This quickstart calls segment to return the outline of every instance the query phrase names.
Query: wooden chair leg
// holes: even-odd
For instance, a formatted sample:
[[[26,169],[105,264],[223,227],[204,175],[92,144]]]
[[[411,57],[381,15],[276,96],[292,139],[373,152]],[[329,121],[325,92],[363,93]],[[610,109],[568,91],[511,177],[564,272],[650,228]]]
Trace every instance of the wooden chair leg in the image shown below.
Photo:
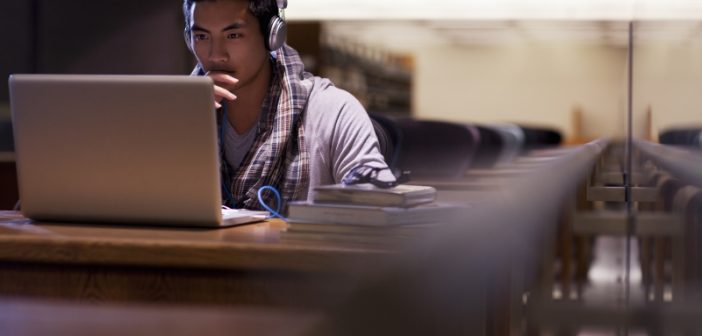
[[[644,286],[644,290],[647,296],[651,289],[652,281],[652,272],[651,268],[652,258],[652,239],[647,237],[641,237],[640,240],[639,255],[640,253],[640,263],[642,274],[642,281]]]
[[[572,281],[572,275],[573,237],[571,227],[571,217],[564,216],[559,239],[560,244],[561,265],[560,280],[563,298],[569,298]]]
[[[655,271],[654,280],[654,293],[656,301],[662,301],[665,281],[665,242],[663,238],[655,238],[654,267],[654,273]]]
[[[576,270],[576,279],[580,284],[584,284],[587,280],[589,268],[590,260],[591,249],[590,242],[591,237],[576,237],[576,257],[577,261]]]

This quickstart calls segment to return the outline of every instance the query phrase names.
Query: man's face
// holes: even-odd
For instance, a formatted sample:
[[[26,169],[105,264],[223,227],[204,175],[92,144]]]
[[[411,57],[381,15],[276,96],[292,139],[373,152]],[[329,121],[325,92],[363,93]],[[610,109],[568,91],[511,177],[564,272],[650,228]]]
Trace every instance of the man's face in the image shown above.
[[[189,11],[191,26],[190,42],[195,56],[205,72],[223,72],[236,78],[240,81],[233,87],[227,87],[232,91],[249,83],[260,74],[268,57],[257,19],[248,11],[248,0],[218,0],[196,2]]]

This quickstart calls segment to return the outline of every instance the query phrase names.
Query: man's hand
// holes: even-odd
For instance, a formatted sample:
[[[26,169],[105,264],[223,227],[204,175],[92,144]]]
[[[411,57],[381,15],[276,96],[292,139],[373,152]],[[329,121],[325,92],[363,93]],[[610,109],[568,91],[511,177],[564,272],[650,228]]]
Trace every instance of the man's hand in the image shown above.
[[[230,91],[231,87],[238,83],[238,79],[237,79],[226,73],[217,71],[210,71],[205,74],[212,79],[214,83],[214,100],[216,108],[220,108],[222,106],[221,101],[225,99],[232,101],[238,98]]]

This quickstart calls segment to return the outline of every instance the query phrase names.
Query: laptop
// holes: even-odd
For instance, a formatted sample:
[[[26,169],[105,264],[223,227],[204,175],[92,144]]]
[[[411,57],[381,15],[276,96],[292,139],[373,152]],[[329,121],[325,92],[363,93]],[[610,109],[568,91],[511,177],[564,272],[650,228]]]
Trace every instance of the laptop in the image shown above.
[[[39,221],[83,222],[216,227],[260,221],[267,217],[268,212],[239,209],[222,210],[216,116],[213,100],[213,85],[208,77],[133,75],[64,75],[16,74],[9,77],[10,98],[21,206],[23,216]]]

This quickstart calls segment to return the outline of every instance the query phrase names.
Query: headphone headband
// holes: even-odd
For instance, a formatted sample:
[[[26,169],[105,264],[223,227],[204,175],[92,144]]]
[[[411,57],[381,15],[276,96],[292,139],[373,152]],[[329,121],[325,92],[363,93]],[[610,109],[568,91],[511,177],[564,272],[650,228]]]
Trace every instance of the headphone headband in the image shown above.
[[[278,12],[279,12],[278,16],[284,21],[285,21],[285,13],[284,11],[287,7],[287,0],[277,0]]]

